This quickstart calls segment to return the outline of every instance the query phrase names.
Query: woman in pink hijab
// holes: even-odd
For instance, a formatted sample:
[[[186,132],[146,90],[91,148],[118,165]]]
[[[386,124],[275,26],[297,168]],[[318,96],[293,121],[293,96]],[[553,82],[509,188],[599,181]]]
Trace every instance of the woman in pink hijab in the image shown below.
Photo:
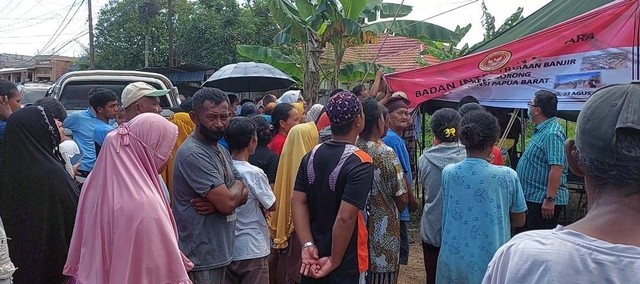
[[[170,283],[174,284],[191,283],[186,273],[194,266],[179,250],[175,221],[157,175],[167,167],[167,162],[178,135],[177,127],[159,115],[147,113],[139,115],[107,136],[93,170],[85,182],[81,193],[73,235],[64,271],[65,275],[72,276],[77,283]]]

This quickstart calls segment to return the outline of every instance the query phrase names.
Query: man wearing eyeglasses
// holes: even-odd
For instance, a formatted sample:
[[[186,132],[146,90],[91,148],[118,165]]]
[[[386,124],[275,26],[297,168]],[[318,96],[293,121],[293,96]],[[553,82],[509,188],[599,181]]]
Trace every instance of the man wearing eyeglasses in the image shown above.
[[[567,171],[564,144],[566,137],[565,131],[556,118],[558,100],[555,94],[548,91],[542,90],[535,93],[534,97],[528,104],[528,116],[535,125],[533,135],[518,164],[516,170],[521,181],[528,209],[526,224],[523,228],[518,229],[518,232],[539,229],[554,229],[558,224],[558,219],[568,202],[568,193],[566,177]]]

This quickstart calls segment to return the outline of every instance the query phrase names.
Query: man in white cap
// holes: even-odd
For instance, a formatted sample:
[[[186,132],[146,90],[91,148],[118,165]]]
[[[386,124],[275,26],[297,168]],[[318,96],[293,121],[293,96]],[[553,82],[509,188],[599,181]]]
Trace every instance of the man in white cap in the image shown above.
[[[121,96],[122,106],[125,110],[126,114],[126,120],[128,121],[132,119],[136,116],[143,113],[155,113],[160,114],[162,110],[160,103],[160,97],[164,96],[170,91],[167,89],[163,90],[159,90],[148,84],[143,82],[134,82],[126,86],[123,91]]]

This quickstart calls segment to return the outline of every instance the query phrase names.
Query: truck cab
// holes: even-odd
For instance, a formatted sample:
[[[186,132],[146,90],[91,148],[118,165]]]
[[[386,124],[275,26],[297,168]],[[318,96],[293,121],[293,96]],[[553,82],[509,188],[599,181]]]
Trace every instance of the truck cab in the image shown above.
[[[170,90],[165,97],[160,97],[160,104],[162,108],[162,116],[169,117],[172,113],[170,108],[178,106],[180,103],[177,90],[168,78],[161,74],[136,71],[114,70],[92,70],[88,71],[76,71],[67,73],[60,77],[48,91],[46,95],[58,99],[66,109],[68,113],[84,110],[89,107],[89,103],[88,92],[93,88],[101,87],[114,91],[120,102],[120,97],[124,88],[130,83],[137,82],[144,82],[149,84],[158,89],[166,89]]]

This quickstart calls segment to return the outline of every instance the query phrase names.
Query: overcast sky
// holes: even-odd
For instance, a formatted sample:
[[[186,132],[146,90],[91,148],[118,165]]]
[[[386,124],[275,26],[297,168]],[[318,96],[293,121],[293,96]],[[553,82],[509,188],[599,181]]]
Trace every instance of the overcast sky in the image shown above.
[[[50,54],[52,50],[61,55],[74,56],[80,56],[84,46],[88,46],[87,26],[88,12],[86,2],[81,0],[0,0],[0,53],[12,53],[26,55],[35,55],[46,46],[46,54]],[[481,1],[465,0],[405,0],[404,4],[414,6],[413,13],[402,19],[421,20],[432,18],[427,21],[453,30],[458,25],[473,24],[472,29],[463,40],[462,44],[467,43],[471,45],[482,40],[483,36],[483,30],[480,23],[482,14],[480,6]],[[500,26],[519,6],[524,8],[525,17],[546,4],[551,0],[485,0],[489,10],[496,18],[496,26]],[[109,0],[92,0],[93,14],[95,24],[100,8],[107,4]],[[439,16],[434,16],[451,9],[461,6],[470,2],[474,3]],[[384,0],[388,2],[399,3],[402,0]],[[59,36],[51,37],[58,30]],[[80,2],[85,2],[81,7]]]

